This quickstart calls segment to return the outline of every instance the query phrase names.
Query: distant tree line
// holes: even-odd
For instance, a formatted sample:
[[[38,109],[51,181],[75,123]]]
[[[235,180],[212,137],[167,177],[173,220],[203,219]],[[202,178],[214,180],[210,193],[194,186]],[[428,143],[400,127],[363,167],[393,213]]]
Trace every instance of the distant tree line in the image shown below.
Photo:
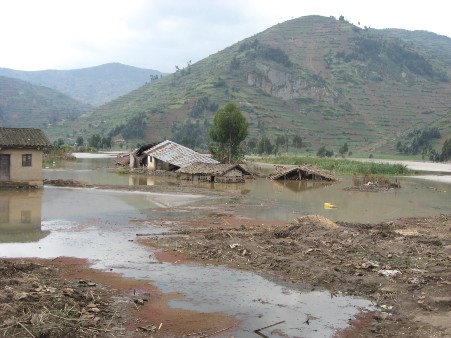
[[[441,153],[432,148],[433,147],[429,144],[427,147],[423,148],[422,157],[423,159],[427,158],[431,161],[438,162],[444,161],[448,161],[451,157],[451,138],[449,138],[444,142]]]
[[[270,155],[272,154],[277,155],[283,151],[288,152],[290,144],[293,148],[298,149],[302,148],[304,146],[302,138],[300,135],[294,135],[291,142],[290,141],[288,135],[277,135],[273,141],[265,134],[263,134],[258,138],[253,137],[249,139],[246,144],[247,153],[256,153],[259,155]]]
[[[187,63],[187,66],[183,68],[178,67],[180,66],[175,65],[176,72],[176,75],[183,76],[187,75],[191,73],[191,65],[192,61],[190,59]]]
[[[382,56],[386,57],[397,65],[403,66],[412,72],[418,75],[431,78],[435,77],[442,81],[448,81],[447,75],[442,72],[434,73],[432,64],[424,57],[415,51],[409,49],[400,43],[396,43],[391,41],[387,41],[380,38],[379,39],[364,37],[359,37],[355,39],[354,49],[349,53],[344,52],[346,51],[337,52],[336,57],[350,63],[352,60],[365,61],[382,62]]]
[[[422,148],[427,148],[431,140],[440,138],[440,133],[437,127],[432,128],[418,129],[417,128],[407,134],[402,141],[398,141],[396,145],[396,149],[402,154],[415,155],[420,153],[424,149]]]
[[[206,112],[216,112],[219,106],[217,103],[213,102],[210,101],[208,97],[206,97],[206,96],[199,99],[197,99],[193,105],[192,109],[188,112],[188,115],[193,118],[198,118],[203,116],[205,111]]]
[[[174,123],[171,129],[174,141],[192,149],[199,150],[207,150],[210,142],[210,138],[208,133],[212,126],[212,124],[205,119],[202,123],[198,120],[194,121],[190,120],[186,120],[183,124]]]
[[[107,149],[111,148],[112,143],[112,139],[111,136],[103,136],[99,134],[92,134],[88,139],[88,146],[97,150],[102,149]]]
[[[126,139],[139,138],[144,138],[147,125],[147,120],[146,113],[140,113],[135,116],[129,119],[124,123],[119,125],[112,129],[109,133],[109,138],[117,135],[122,135],[122,137]]]
[[[65,139],[59,138],[53,142],[53,149],[64,149],[68,150],[70,149],[78,151],[89,151],[103,149],[110,149],[112,145],[112,140],[111,136],[106,136],[99,134],[94,134],[87,138],[86,143],[84,137],[80,135],[76,138],[75,143],[71,142],[68,143]]]

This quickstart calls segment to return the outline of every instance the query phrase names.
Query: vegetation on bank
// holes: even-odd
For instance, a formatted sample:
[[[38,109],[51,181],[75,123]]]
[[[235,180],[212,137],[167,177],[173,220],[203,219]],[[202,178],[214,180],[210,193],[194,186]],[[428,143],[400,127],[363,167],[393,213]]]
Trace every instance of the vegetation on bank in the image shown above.
[[[331,170],[338,174],[344,174],[348,175],[359,174],[364,175],[369,173],[373,175],[405,175],[412,174],[412,171],[408,169],[406,165],[400,164],[377,163],[371,162],[362,162],[345,159],[322,158],[318,157],[286,157],[283,156],[279,157],[268,157],[254,158],[253,161],[276,164],[287,165],[301,165],[310,164],[325,170]]]
[[[69,146],[65,145],[60,147],[54,147],[48,151],[44,152],[43,161],[43,168],[57,167],[61,167],[64,161],[71,161],[76,160],[72,153],[73,152],[73,148]]]

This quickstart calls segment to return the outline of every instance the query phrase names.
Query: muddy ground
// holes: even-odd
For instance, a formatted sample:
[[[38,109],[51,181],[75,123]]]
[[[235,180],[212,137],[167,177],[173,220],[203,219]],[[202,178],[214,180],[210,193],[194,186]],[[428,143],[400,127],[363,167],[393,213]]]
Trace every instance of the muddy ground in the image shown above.
[[[298,285],[328,289],[334,294],[341,293],[366,297],[378,305],[379,311],[361,316],[352,321],[349,328],[337,334],[338,337],[451,337],[451,215],[441,215],[436,217],[399,219],[379,224],[356,224],[340,222],[335,223],[321,216],[311,215],[298,217],[290,223],[265,221],[239,217],[239,202],[234,205],[222,206],[202,217],[192,217],[173,229],[170,235],[137,236],[138,241],[157,250],[156,257],[162,261],[183,262],[189,260],[254,271],[267,277]],[[66,258],[57,258],[53,260],[0,260],[0,335],[7,337],[207,337],[223,336],[238,323],[234,319],[221,314],[201,314],[169,308],[166,302],[177,295],[163,295],[146,282],[125,279],[112,273],[88,269],[87,262]],[[62,185],[73,186],[67,182],[58,182]],[[181,187],[173,187],[174,192]]]
[[[218,313],[200,314],[192,311],[168,307],[168,301],[181,296],[172,294],[162,294],[147,281],[125,278],[111,272],[104,272],[88,268],[88,261],[66,257],[58,257],[52,260],[36,259],[16,259],[0,260],[0,337],[72,338],[89,337],[124,337],[128,338],[141,337],[213,337],[217,334],[233,328],[239,323],[234,318]]]
[[[140,240],[144,243],[180,259],[185,257],[209,264],[217,264],[254,271],[292,283],[307,284],[315,288],[326,288],[334,294],[342,293],[367,297],[380,307],[380,311],[368,316],[363,316],[353,322],[351,327],[338,335],[344,337],[451,337],[451,215],[441,215],[437,217],[402,219],[380,224],[367,224],[335,223],[321,216],[303,216],[286,225],[246,225],[231,214],[219,216],[209,221],[197,222],[176,232],[179,236],[158,236]]]

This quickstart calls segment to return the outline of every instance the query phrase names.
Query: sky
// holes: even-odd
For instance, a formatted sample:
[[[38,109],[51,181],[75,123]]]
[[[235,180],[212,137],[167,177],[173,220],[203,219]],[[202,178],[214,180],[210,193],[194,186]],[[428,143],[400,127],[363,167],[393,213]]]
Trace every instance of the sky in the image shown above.
[[[26,71],[52,69],[65,70],[91,67],[113,62],[170,73],[175,72],[175,66],[184,67],[190,61],[194,63],[277,24],[291,19],[309,15],[333,16],[337,19],[341,14],[350,22],[361,27],[381,28],[400,28],[410,30],[424,30],[451,37],[451,26],[449,19],[451,4],[444,0],[412,1],[381,0],[375,1],[347,0],[145,0],[0,0],[0,67]]]

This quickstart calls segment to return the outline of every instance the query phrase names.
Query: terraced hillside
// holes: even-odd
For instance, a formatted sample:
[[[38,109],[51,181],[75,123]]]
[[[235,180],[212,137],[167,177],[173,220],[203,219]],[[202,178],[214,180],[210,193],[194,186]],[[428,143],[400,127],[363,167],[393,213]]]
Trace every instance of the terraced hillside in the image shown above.
[[[449,38],[438,38],[437,46],[429,33],[423,37],[423,32],[412,33],[411,41],[404,39],[403,34],[389,34],[385,31],[357,27],[343,20],[316,16],[310,16],[287,21],[237,43],[195,64],[180,67],[175,73],[146,85],[99,108],[76,121],[75,131],[81,133],[90,124],[89,133],[98,133],[124,137],[132,144],[171,138],[182,128],[208,129],[217,108],[231,101],[239,105],[250,123],[250,138],[286,136],[290,143],[294,136],[300,135],[309,148],[316,149],[322,145],[335,149],[347,142],[351,150],[371,152],[377,149],[387,152],[394,151],[397,140],[410,130],[434,125],[439,128],[442,138],[436,142],[437,148],[451,133],[451,65],[451,43]]]
[[[76,119],[85,111],[92,109],[91,106],[82,103],[55,90],[46,87],[33,85],[24,81],[6,77],[0,76],[0,126],[13,127],[28,127],[41,128],[47,131],[53,132],[58,130],[58,125],[62,125],[67,124]],[[52,133],[48,136],[55,138],[63,135],[61,129],[59,134]]]

